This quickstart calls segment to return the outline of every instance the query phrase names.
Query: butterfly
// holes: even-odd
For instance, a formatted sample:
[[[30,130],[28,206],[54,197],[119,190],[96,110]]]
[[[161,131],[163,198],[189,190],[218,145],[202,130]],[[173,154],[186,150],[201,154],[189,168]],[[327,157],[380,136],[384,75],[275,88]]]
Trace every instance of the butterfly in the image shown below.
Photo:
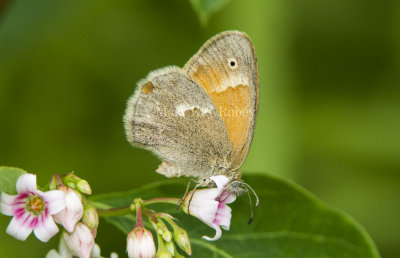
[[[144,79],[138,82],[138,87],[128,102],[124,118],[124,122],[127,138],[132,145],[144,148],[151,151],[163,161],[156,171],[168,177],[178,177],[182,176],[193,177],[197,179],[197,187],[214,187],[211,176],[224,175],[230,180],[225,187],[228,192],[238,196],[252,188],[243,181],[239,170],[247,156],[253,137],[258,108],[259,92],[259,82],[257,60],[253,44],[250,39],[245,33],[237,31],[227,31],[218,34],[208,40],[192,58],[181,68],[173,65],[153,71]]]

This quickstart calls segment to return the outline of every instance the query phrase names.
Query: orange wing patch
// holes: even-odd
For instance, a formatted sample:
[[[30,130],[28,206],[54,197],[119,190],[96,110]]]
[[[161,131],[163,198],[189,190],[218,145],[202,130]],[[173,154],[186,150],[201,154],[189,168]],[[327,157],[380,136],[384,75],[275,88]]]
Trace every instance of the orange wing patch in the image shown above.
[[[152,92],[154,88],[153,84],[151,82],[147,82],[142,88],[142,90],[141,88],[142,93],[148,94]]]
[[[235,168],[241,165],[242,160],[242,156],[247,154],[248,140],[247,142],[248,133],[251,127],[251,123],[253,119],[253,115],[251,99],[251,94],[249,86],[241,84],[228,86],[223,88],[217,87],[223,84],[225,74],[219,73],[217,69],[210,69],[210,67],[198,66],[196,72],[191,75],[205,90],[213,101],[214,104],[217,108],[223,120],[229,136],[232,146],[231,159],[233,163],[231,168]],[[245,150],[245,154],[241,152]]]
[[[246,143],[249,129],[251,125],[252,117],[251,107],[249,102],[250,98],[250,91],[248,85],[239,85],[235,87],[228,87],[226,90],[219,93],[215,92],[210,93],[211,98],[218,109],[226,127],[232,146],[231,158],[232,156],[234,162],[237,158],[241,153]],[[236,164],[233,164],[234,169]]]

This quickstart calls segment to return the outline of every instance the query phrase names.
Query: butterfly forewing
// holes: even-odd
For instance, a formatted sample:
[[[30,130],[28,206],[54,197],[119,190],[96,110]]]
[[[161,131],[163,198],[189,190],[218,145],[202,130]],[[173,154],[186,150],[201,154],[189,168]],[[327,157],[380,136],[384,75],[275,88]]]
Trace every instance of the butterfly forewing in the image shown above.
[[[207,93],[218,110],[228,133],[232,148],[230,155],[231,165],[232,170],[238,169],[243,163],[247,155],[252,140],[257,112],[259,95],[258,90],[258,73],[257,62],[253,46],[247,35],[241,32],[235,31],[228,31],[219,34],[207,41],[201,49],[189,61],[183,68],[189,77],[195,80]]]

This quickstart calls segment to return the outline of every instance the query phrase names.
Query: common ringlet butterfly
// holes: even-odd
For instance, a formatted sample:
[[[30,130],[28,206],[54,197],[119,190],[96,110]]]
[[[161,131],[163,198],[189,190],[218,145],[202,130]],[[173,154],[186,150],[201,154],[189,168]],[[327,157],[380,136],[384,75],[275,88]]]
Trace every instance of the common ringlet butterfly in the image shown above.
[[[259,91],[259,86],[257,60],[252,42],[246,34],[238,31],[227,31],[216,35],[206,42],[200,49],[186,64],[183,68],[171,66],[155,70],[138,83],[138,87],[128,102],[124,120],[127,138],[135,146],[139,146],[151,151],[163,161],[156,171],[168,177],[188,176],[197,178],[197,186],[213,186],[209,176],[224,175],[230,179],[226,190],[237,195],[247,191],[249,186],[241,180],[239,169],[242,165],[248,153],[253,136],[258,107]]]

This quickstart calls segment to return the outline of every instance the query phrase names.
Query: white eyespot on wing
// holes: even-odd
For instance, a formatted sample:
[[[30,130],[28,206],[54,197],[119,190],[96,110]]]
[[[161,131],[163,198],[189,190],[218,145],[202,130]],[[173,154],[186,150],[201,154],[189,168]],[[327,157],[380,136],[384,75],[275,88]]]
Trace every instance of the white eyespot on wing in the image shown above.
[[[250,82],[249,81],[249,77],[244,74],[233,74],[226,78],[223,78],[220,85],[214,89],[218,93],[223,92],[229,88],[230,87],[234,88],[240,85],[246,86],[248,87]]]
[[[189,110],[194,110],[195,108],[199,109],[202,113],[203,114],[211,114],[211,112],[213,109],[213,107],[211,106],[207,106],[203,107],[192,105],[184,104],[180,104],[176,106],[176,113],[178,116],[185,117],[185,112]]]

